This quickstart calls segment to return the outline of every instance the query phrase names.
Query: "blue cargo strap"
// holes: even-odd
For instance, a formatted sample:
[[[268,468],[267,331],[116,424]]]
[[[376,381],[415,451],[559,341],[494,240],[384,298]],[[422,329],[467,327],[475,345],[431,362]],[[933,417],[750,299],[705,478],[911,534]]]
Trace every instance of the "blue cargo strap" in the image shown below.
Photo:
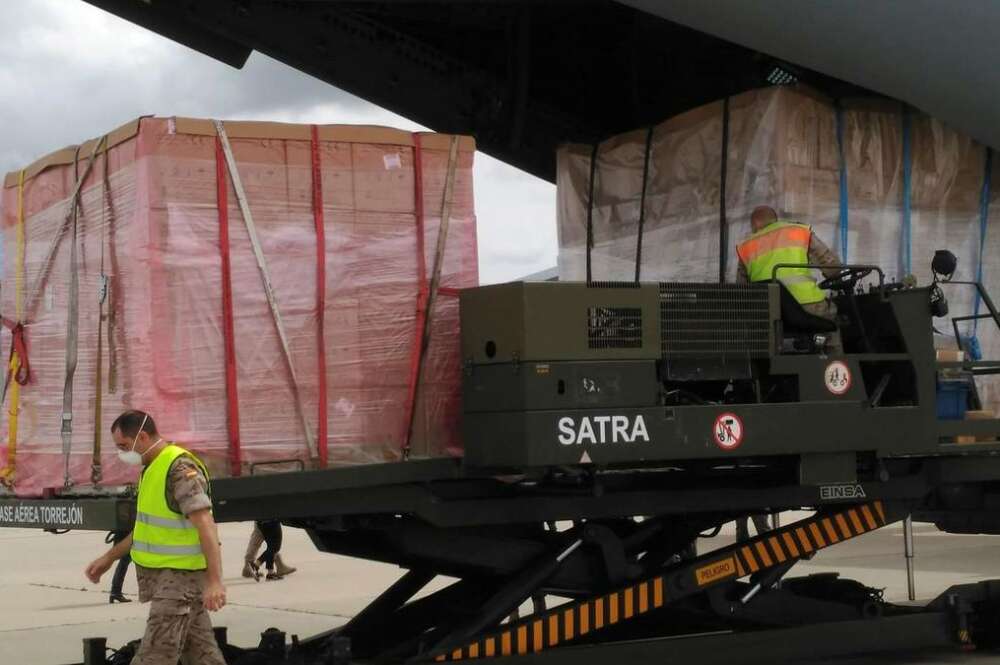
[[[848,226],[849,220],[848,213],[849,207],[848,194],[847,167],[844,149],[844,128],[843,109],[838,101],[836,105],[836,136],[839,160],[839,226],[840,258],[843,263],[848,263]]]
[[[983,260],[985,249],[989,212],[989,207],[991,192],[992,162],[993,150],[986,146],[985,153],[983,182],[981,191],[979,249],[976,282],[983,283]],[[981,302],[981,297],[977,288],[975,293],[974,308],[974,315],[978,316]],[[978,319],[973,319],[973,337],[975,337],[978,329]]]
[[[904,275],[911,274],[911,177],[912,165],[911,142],[911,127],[912,121],[910,107],[904,104],[902,111],[903,183],[903,208],[902,231],[902,266]]]

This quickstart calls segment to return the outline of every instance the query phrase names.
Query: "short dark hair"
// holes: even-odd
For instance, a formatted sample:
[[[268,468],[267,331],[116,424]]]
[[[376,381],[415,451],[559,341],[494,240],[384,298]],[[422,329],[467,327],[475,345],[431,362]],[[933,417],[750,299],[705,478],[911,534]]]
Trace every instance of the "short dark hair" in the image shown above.
[[[751,223],[754,224],[766,225],[772,223],[777,220],[777,215],[774,209],[768,206],[757,206],[752,212],[751,219]]]
[[[124,412],[114,420],[111,426],[111,432],[119,431],[124,436],[132,438],[136,437],[141,426],[143,431],[150,435],[157,435],[157,430],[156,425],[152,417],[148,413],[136,409],[132,409]]]

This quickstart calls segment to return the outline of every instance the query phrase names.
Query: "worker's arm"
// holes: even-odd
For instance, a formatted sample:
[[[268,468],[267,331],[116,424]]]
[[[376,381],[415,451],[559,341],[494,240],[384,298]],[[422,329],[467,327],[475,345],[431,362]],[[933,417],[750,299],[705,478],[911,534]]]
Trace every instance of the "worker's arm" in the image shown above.
[[[130,532],[127,537],[120,541],[111,548],[103,555],[89,564],[85,570],[85,575],[91,582],[95,584],[99,583],[101,576],[117,561],[130,552],[132,544],[132,533]]]
[[[742,261],[738,261],[737,279],[737,283],[744,284],[749,283],[749,279],[747,271],[745,266]]]
[[[828,278],[838,275],[842,269],[842,264],[836,253],[832,250],[814,233],[811,234],[808,255],[808,263],[813,264],[828,266],[821,269],[824,276]]]
[[[206,508],[188,514],[187,518],[196,528],[198,532],[203,554],[207,563],[207,579],[203,594],[203,603],[206,609],[213,611],[221,609],[226,603],[226,591],[223,584],[221,554],[217,527],[210,509]]]

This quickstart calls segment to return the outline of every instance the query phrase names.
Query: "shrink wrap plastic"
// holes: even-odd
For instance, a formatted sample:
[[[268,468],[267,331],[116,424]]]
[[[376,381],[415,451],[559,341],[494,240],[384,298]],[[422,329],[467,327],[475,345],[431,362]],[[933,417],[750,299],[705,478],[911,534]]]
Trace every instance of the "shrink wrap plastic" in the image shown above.
[[[70,478],[77,487],[89,487],[95,435],[96,372],[102,372],[103,394],[98,426],[102,439],[102,484],[134,483],[137,470],[118,462],[108,426],[122,410],[139,407],[153,414],[162,433],[199,454],[216,476],[250,472],[248,466],[291,459],[315,467],[296,408],[291,379],[232,182],[226,173],[241,466],[235,466],[228,422],[215,132],[211,122],[179,118],[145,118],[108,135],[109,196],[105,196],[103,150],[98,153],[83,186],[78,221],[79,359],[74,382]],[[319,430],[319,371],[327,374],[328,465],[399,460],[418,325],[418,229],[415,207],[414,135],[382,127],[318,127],[325,237],[325,369],[318,363],[317,238],[313,204],[311,127],[236,121],[225,125],[271,277],[298,378],[302,408],[314,437]],[[62,239],[48,276],[41,280],[44,258],[69,212],[76,171],[83,173],[94,145],[83,144],[75,167],[72,148],[55,153],[26,169],[24,191],[25,245],[24,316],[32,377],[21,389],[15,459],[11,460],[7,409],[0,452],[5,466],[15,468],[13,491],[26,497],[63,484],[62,407],[70,284],[71,226]],[[447,289],[476,286],[478,275],[472,178],[473,140],[459,138],[449,230],[442,263],[441,292],[430,315],[431,332],[416,402],[411,450],[414,457],[459,455],[460,371],[457,300]],[[452,137],[425,133],[420,137],[426,273],[432,275]],[[2,306],[6,319],[15,319],[18,172],[6,178],[2,201],[5,258]],[[102,257],[110,287],[103,322],[98,320]],[[3,328],[3,349],[10,348],[11,330]],[[98,371],[98,335],[105,337]]]
[[[847,208],[846,262],[879,264],[891,280],[912,271],[921,285],[931,282],[930,262],[935,249],[950,249],[960,260],[955,280],[977,279],[981,245],[983,283],[995,299],[1000,293],[1000,233],[994,228],[1000,220],[1000,168],[994,168],[986,202],[989,221],[984,243],[980,241],[986,148],[935,119],[887,100],[843,100],[841,110]],[[750,233],[749,216],[755,206],[770,205],[784,218],[808,224],[843,259],[840,166],[836,106],[824,96],[804,88],[773,87],[743,93],[729,99],[725,216],[726,281],[735,280],[738,263],[734,247]],[[721,100],[665,120],[653,128],[647,176],[641,260],[641,280],[718,281],[720,269],[720,206],[724,105]],[[592,277],[596,280],[634,280],[647,132],[646,128],[607,138],[599,144],[592,206]],[[561,280],[586,280],[587,219],[592,145],[561,146],[557,158],[559,271]],[[972,287],[945,287],[952,316],[973,314],[975,296]],[[910,125],[910,235],[904,232],[904,114]],[[991,320],[980,321],[977,332],[985,358],[1000,358],[1000,336]],[[1000,406],[997,381],[978,379],[984,402],[996,412]],[[935,327],[949,335],[953,333],[950,319],[935,319]],[[962,334],[972,333],[972,324],[960,324]]]

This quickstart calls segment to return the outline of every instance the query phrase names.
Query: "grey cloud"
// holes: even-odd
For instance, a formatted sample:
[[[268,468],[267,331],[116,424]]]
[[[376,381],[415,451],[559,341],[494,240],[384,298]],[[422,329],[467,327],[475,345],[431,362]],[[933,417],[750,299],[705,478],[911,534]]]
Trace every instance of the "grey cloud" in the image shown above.
[[[0,125],[5,131],[0,154],[0,172],[15,169],[45,153],[99,134],[140,115],[187,115],[212,117],[253,116],[266,117],[277,110],[328,103],[344,106],[363,106],[364,101],[255,52],[242,70],[235,69],[76,0],[27,0],[0,3],[0,62],[4,63],[0,76]]]
[[[79,0],[19,0],[0,3],[0,174],[17,169],[52,151],[101,134],[140,115],[179,115],[241,119],[255,118],[294,122],[387,124],[417,130],[416,124],[255,52],[242,70],[237,70],[113,16]],[[507,280],[550,267],[556,262],[555,187],[487,156],[477,155],[476,193],[481,281],[487,283]]]

